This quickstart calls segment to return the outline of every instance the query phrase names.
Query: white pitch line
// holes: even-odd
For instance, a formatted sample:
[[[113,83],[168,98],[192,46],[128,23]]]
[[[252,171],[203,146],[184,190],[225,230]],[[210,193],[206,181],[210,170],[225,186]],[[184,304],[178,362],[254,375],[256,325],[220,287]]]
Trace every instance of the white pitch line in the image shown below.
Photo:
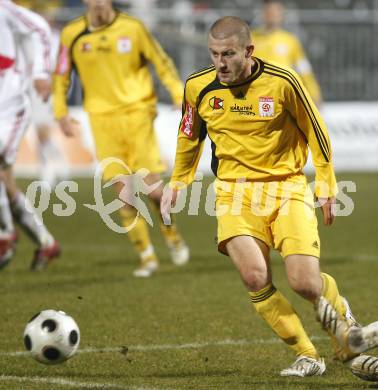
[[[228,339],[218,341],[197,343],[173,344],[131,345],[127,347],[129,352],[137,351],[146,352],[144,351],[169,350],[194,349],[200,349],[208,347],[227,346],[243,346],[263,344],[278,344],[283,342],[277,338],[270,338],[268,339],[254,339],[250,340],[242,339],[238,340]],[[122,352],[126,347],[127,346],[123,347],[86,348],[78,349],[78,353],[93,353]],[[26,356],[30,353],[26,351],[17,351],[11,352],[1,351],[0,356]],[[319,341],[328,340],[328,337],[322,336],[313,336],[310,340]]]
[[[271,338],[269,339],[260,339],[248,340],[244,339],[236,340],[228,339],[211,342],[176,344],[168,344],[136,345],[127,347],[129,352],[138,351],[145,352],[145,351],[168,350],[199,349],[208,347],[227,346],[242,346],[272,344],[278,344],[283,342],[277,338]],[[23,383],[28,382],[52,384],[87,389],[106,388],[113,389],[136,390],[154,390],[154,388],[131,386],[126,387],[119,385],[108,383],[80,382],[73,381],[61,378],[35,377],[29,377],[0,375],[0,382],[10,381]],[[124,351],[126,347],[106,347],[104,348],[84,348],[79,350],[78,353],[93,353],[116,352],[120,352]],[[6,352],[0,352],[0,356],[26,356],[30,353],[25,351]],[[329,338],[322,336],[314,336],[310,338],[315,341],[323,341]]]
[[[20,376],[0,375],[0,382],[10,382],[31,383],[29,382],[44,384],[50,384],[57,385],[74,387],[82,389],[113,389],[136,390],[153,390],[153,388],[140,387],[134,386],[125,386],[108,383],[83,382],[79,382],[60,378],[55,378],[32,376],[31,377],[25,376]]]

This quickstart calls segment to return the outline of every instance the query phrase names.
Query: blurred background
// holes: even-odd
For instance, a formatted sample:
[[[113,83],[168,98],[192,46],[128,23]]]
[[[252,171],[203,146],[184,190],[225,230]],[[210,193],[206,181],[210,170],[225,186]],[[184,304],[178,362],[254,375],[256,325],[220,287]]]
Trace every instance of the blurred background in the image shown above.
[[[284,28],[297,36],[304,48],[320,86],[324,102],[321,108],[331,134],[335,156],[335,165],[338,170],[378,170],[378,0],[320,0],[314,1],[295,0],[283,2],[286,8]],[[210,0],[206,1],[172,0],[127,0],[114,2],[116,7],[143,20],[164,48],[173,59],[183,80],[194,71],[208,65],[210,61],[207,49],[207,32],[212,23],[222,15],[235,15],[247,20],[253,30],[262,24],[262,0]],[[19,0],[18,3],[44,15],[58,31],[65,23],[84,13],[83,3],[79,0]],[[180,118],[164,105],[169,103],[168,94],[160,84],[156,83],[161,105],[157,126],[158,134],[167,133],[167,125],[176,127]],[[81,88],[75,80],[69,99],[70,105],[79,106],[81,102]],[[170,139],[161,139],[162,149],[173,155],[174,140]],[[85,117],[79,112],[80,119],[83,123],[84,132],[89,132]],[[32,172],[20,159],[19,167],[23,165],[22,173]],[[87,147],[91,149],[90,136],[85,135]],[[208,169],[208,161],[205,156],[202,167]],[[172,156],[165,156],[171,165]],[[175,128],[169,132],[175,135]],[[165,116],[165,120],[161,120],[161,115]]]
[[[325,101],[356,100],[374,101],[378,99],[378,7],[378,0],[319,0],[315,1],[298,0],[294,1],[284,1],[286,8],[285,28],[298,36],[303,44],[321,86],[323,96]],[[207,65],[209,61],[206,46],[206,35],[209,27],[219,17],[225,15],[239,16],[248,21],[252,28],[261,25],[261,0],[236,0],[232,1],[218,0],[209,1],[167,0],[128,0],[113,2],[121,9],[143,20],[175,61],[183,79],[195,70]],[[58,27],[83,13],[84,8],[80,0],[19,0],[18,3],[42,13],[50,15]]]

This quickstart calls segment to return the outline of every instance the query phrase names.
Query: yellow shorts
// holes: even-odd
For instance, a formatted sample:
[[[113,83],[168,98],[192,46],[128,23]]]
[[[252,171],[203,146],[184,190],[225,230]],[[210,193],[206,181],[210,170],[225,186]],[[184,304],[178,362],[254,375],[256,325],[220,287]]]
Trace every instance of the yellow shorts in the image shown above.
[[[217,180],[215,181],[216,203],[216,211],[218,223],[218,248],[221,253],[228,254],[225,245],[230,238],[242,235],[252,236],[264,242],[270,247],[278,250],[283,257],[294,254],[310,255],[320,257],[320,243],[317,226],[317,219],[315,213],[313,195],[307,184],[306,178],[302,175],[296,175],[284,181],[270,182],[256,182],[234,183]]]
[[[128,175],[137,171],[142,168],[146,169],[151,173],[160,173],[165,171],[166,167],[162,161],[156,135],[153,127],[153,123],[156,116],[156,110],[148,106],[128,113],[121,112],[105,114],[89,114],[90,121],[95,143],[97,159],[100,162],[108,158],[114,158],[124,163],[114,162],[103,165],[103,179],[108,180],[118,175]]]

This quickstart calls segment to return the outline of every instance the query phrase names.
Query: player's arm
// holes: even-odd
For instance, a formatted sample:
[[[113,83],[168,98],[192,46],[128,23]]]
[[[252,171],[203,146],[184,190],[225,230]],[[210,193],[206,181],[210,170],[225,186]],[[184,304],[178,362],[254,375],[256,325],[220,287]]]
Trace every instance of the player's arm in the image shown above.
[[[9,2],[3,5],[8,13],[8,19],[12,29],[14,32],[30,42],[33,48],[33,58],[26,58],[27,62],[32,64],[32,78],[34,87],[43,100],[47,100],[51,92],[51,75],[52,71],[51,54],[51,31],[47,22],[39,15],[33,12]],[[24,52],[27,57],[32,57],[27,55],[27,51]]]
[[[293,62],[294,68],[299,75],[301,76],[303,83],[309,92],[313,100],[318,107],[320,107],[322,103],[322,99],[321,90],[311,65],[306,55],[302,45],[298,39],[295,39],[294,43],[294,51],[293,49],[294,57]]]
[[[71,137],[74,133],[74,127],[75,123],[73,119],[69,117],[69,112],[67,102],[67,96],[71,81],[71,74],[73,66],[70,52],[71,40],[72,40],[66,30],[62,30],[56,68],[54,73],[53,82],[53,105],[54,115],[58,122],[64,134]]]
[[[178,132],[176,154],[174,167],[169,186],[165,191],[161,203],[161,212],[164,222],[170,224],[169,216],[171,207],[175,204],[177,197],[178,191],[193,182],[195,173],[197,169],[200,157],[202,153],[206,132],[205,122],[201,118],[197,112],[195,91],[187,84],[184,96],[183,107],[183,113]]]
[[[322,204],[322,208],[325,224],[331,224],[335,218],[334,209],[335,197],[337,193],[337,184],[333,167],[331,146],[329,136],[325,124],[308,92],[303,85],[298,76],[295,72],[291,72],[290,80],[285,91],[285,100],[288,110],[296,120],[300,130],[306,138],[312,155],[313,164],[315,168],[315,194]]]
[[[174,105],[180,108],[183,97],[183,85],[178,74],[178,72],[172,60],[150,33],[142,24],[141,26],[140,38],[141,40],[141,46],[143,49],[143,53],[147,60],[152,63],[161,82],[166,87],[170,94]]]

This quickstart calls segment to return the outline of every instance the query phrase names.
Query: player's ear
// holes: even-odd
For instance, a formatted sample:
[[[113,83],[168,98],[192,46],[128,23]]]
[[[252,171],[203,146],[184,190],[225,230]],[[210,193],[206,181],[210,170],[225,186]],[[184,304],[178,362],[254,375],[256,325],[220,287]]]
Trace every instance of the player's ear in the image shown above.
[[[246,48],[246,52],[245,57],[248,58],[252,56],[254,49],[254,45],[250,44],[252,45],[248,45]]]

